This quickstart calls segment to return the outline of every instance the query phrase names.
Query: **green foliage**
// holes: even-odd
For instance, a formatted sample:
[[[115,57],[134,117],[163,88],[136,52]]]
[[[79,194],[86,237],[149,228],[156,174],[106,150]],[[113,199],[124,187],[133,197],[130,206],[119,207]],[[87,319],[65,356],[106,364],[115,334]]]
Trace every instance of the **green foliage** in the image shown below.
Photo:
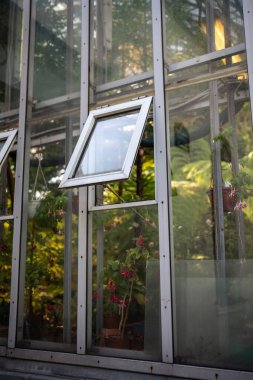
[[[56,193],[49,192],[44,199],[42,199],[40,204],[35,214],[34,221],[38,226],[46,228],[50,228],[56,231],[57,229],[57,224],[61,219],[66,209],[67,203],[67,196],[59,191]]]

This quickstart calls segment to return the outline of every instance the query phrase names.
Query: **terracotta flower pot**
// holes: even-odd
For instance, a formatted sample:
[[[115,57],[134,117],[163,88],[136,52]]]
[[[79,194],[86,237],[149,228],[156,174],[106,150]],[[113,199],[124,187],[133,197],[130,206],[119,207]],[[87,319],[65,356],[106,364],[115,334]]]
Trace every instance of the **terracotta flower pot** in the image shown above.
[[[120,320],[120,316],[118,314],[114,313],[112,314],[105,314],[103,317],[103,327],[107,329],[117,329],[119,326]]]
[[[105,345],[106,347],[124,349],[129,349],[130,347],[130,342],[128,338],[129,337],[113,336],[109,336],[107,337],[106,337],[104,341],[105,341]]]
[[[224,187],[222,188],[223,204],[223,208],[224,212],[229,212],[234,211],[235,205],[236,207],[237,197],[237,191],[230,187]],[[210,202],[212,207],[214,207],[214,201],[213,190],[211,187],[207,192]]]

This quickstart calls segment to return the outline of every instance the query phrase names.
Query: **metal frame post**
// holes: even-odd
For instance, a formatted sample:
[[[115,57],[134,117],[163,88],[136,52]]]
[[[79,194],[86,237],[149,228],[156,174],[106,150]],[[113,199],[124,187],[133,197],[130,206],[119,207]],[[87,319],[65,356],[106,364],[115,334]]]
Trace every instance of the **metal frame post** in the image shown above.
[[[87,188],[79,188],[79,215],[78,238],[78,292],[77,315],[77,354],[85,354],[86,350],[86,310],[87,302],[86,298],[87,280],[86,282],[87,264],[87,222],[88,207],[87,196]],[[89,96],[89,0],[82,0],[82,22],[81,57],[81,100],[80,119],[81,131],[88,116]]]
[[[253,14],[253,4],[252,0],[243,0],[243,14],[244,18],[245,34],[246,46],[247,58],[248,68],[249,86],[250,98],[251,108],[252,126],[253,124],[253,53],[252,36]]]
[[[23,3],[24,8],[23,11],[23,23],[24,27],[23,32],[22,67],[22,72],[20,90],[19,126],[18,133],[17,149],[16,168],[15,190],[14,211],[13,253],[12,259],[11,288],[11,295],[9,324],[8,347],[15,348],[17,319],[18,297],[19,267],[21,242],[22,212],[23,184],[24,157],[25,151],[25,134],[26,112],[26,107],[28,99],[28,95],[27,91],[28,83],[29,34],[30,28],[30,12],[31,4],[30,0],[28,0]]]
[[[155,91],[154,113],[156,162],[156,184],[159,220],[159,240],[160,262],[161,303],[162,349],[162,358],[163,362],[173,363],[173,348],[172,325],[171,283],[170,252],[169,224],[168,209],[168,170],[167,165],[166,142],[165,93],[164,73],[163,40],[162,28],[163,24],[162,15],[162,1],[152,0],[153,48],[154,73]]]

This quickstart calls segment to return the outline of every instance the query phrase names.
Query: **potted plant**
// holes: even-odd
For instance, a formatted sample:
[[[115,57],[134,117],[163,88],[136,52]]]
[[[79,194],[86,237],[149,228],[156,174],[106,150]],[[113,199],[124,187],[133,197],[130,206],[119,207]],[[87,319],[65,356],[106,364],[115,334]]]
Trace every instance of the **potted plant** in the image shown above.
[[[143,245],[143,237],[139,236],[136,240],[134,246],[121,254],[119,260],[108,260],[101,273],[100,274],[101,281],[103,282],[104,316],[104,329],[113,329],[112,335],[108,334],[105,340],[106,345],[111,345],[111,341],[124,342],[125,348],[128,348],[126,329],[130,312],[134,301],[137,302],[144,299],[145,288],[143,278],[146,266],[146,262],[149,257],[149,252]],[[111,324],[107,324],[109,320]]]
[[[234,211],[235,208],[237,203],[238,193],[237,189],[230,184],[232,183],[224,182],[223,182],[222,186],[222,190],[223,208],[224,212],[229,212]],[[207,191],[208,196],[212,207],[214,207],[214,191],[213,187],[210,187]]]
[[[231,178],[229,182],[224,182],[222,188],[223,204],[224,212],[237,211],[247,207],[246,199],[253,195],[253,179],[246,171],[241,171],[236,175]],[[213,193],[213,188],[211,188],[207,191],[212,207],[214,202]]]

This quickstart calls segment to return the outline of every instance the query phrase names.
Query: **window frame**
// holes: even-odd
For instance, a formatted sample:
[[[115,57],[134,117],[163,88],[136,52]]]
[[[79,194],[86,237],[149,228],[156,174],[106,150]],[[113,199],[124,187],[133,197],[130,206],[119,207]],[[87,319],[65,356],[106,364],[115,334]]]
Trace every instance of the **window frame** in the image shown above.
[[[88,117],[80,135],[71,157],[61,181],[59,188],[66,188],[77,187],[115,181],[122,180],[129,178],[144,129],[153,97],[150,96],[139,99],[91,111],[89,113]],[[85,150],[96,127],[97,121],[101,118],[119,115],[129,111],[139,110],[139,113],[137,117],[136,125],[130,140],[129,144],[121,170],[83,176],[81,177],[74,177],[76,171]]]
[[[14,143],[15,138],[17,133],[17,129],[14,130],[12,130],[5,132],[0,132],[0,142],[3,140],[5,140],[4,144],[0,151],[0,171]]]

